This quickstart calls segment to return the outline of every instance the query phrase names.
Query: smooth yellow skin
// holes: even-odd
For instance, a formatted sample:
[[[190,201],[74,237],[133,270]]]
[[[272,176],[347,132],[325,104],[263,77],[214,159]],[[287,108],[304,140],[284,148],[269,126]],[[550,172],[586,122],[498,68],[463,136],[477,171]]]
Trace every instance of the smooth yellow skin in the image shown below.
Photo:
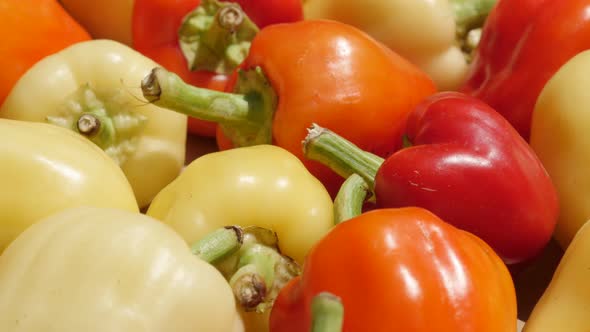
[[[308,172],[299,159],[285,149],[270,145],[259,145],[250,147],[239,148],[203,155],[189,164],[180,176],[158,194],[148,209],[147,214],[166,223],[174,229],[189,243],[195,242],[211,231],[229,225],[249,226],[254,225],[274,230],[278,236],[281,251],[301,264],[307,252],[333,225],[333,206],[331,198],[324,186]]]
[[[88,83],[98,91],[116,91],[120,94],[117,100],[126,108],[147,118],[146,125],[137,136],[137,145],[133,153],[128,154],[121,166],[133,188],[140,207],[145,207],[158,192],[178,175],[184,165],[185,153],[187,117],[183,115],[146,103],[141,96],[140,81],[158,64],[123,44],[109,40],[92,40],[73,45],[38,62],[20,78],[0,109],[0,117],[30,121],[45,122],[47,116],[58,116],[63,114],[65,101],[82,85]]]
[[[213,332],[235,332],[238,317],[232,292],[222,275],[211,265],[194,256],[181,237],[160,222],[141,214],[114,209],[80,207],[60,212],[39,221],[15,240],[0,257],[0,331],[89,332],[115,331],[136,332],[159,332],[163,331],[188,332],[202,331]]]
[[[120,168],[101,150],[89,141],[70,131],[59,127],[47,124],[0,119],[0,176],[2,187],[0,191],[0,252],[23,231],[39,219],[65,209],[83,205],[116,208],[134,212],[139,211],[132,189]]]
[[[447,0],[305,0],[304,5],[304,18],[309,19],[328,19],[337,20],[354,26],[364,31],[396,52],[417,65],[428,74],[435,82],[439,90],[453,90],[461,84],[466,74],[468,66],[464,56],[455,43],[455,34],[456,26],[451,6]]]
[[[98,1],[90,0],[60,0],[60,2],[69,14],[87,30],[94,38],[114,40],[132,46],[132,17],[134,0],[102,0]]]
[[[553,332],[557,331],[578,332],[585,332],[590,331],[590,322],[588,318],[588,309],[590,305],[590,268],[590,223],[586,222],[580,229],[567,249],[558,266],[549,285],[540,299],[535,306],[525,325],[523,332]]]
[[[558,192],[560,204],[560,214],[554,235],[559,244],[565,249],[579,229],[590,217],[590,175],[585,166],[590,164],[590,95],[587,88],[590,83],[590,51],[585,51],[574,57],[561,67],[545,86],[538,99],[533,113],[530,144],[539,157],[550,176]]]

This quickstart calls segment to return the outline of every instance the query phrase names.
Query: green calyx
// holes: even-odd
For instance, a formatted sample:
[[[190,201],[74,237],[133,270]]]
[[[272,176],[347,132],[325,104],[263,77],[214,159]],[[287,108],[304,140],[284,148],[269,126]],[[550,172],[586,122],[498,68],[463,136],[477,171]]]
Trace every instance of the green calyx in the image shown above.
[[[122,89],[107,91],[98,91],[88,84],[83,84],[63,102],[57,115],[48,116],[45,120],[49,123],[70,129],[84,136],[96,144],[120,165],[126,161],[129,155],[135,152],[139,133],[143,130],[147,122],[147,118],[141,114],[131,111],[131,107],[123,102],[125,93]]]
[[[290,258],[282,254],[278,245],[278,238],[275,232],[264,228],[254,226],[242,228],[237,226],[231,226],[213,232],[195,244],[192,248],[194,254],[214,265],[227,279],[240,306],[246,311],[253,311],[262,313],[271,308],[273,303],[281,288],[290,280],[301,273],[299,265]]]
[[[178,32],[180,48],[188,63],[190,70],[204,70],[222,74],[227,74],[234,70],[246,57],[250,47],[251,41],[258,32],[258,28],[241,9],[237,3],[231,2],[220,2],[216,0],[203,0],[199,6],[185,17]]]
[[[453,9],[456,25],[456,38],[460,45],[468,60],[471,60],[471,56],[473,52],[478,46],[483,26],[489,14],[496,4],[497,0],[450,0],[450,3]]]

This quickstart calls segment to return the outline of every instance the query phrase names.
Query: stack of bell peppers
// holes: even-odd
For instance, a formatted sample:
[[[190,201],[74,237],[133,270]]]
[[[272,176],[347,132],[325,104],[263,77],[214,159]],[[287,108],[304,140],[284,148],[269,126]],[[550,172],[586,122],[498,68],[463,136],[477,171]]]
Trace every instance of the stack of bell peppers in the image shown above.
[[[590,98],[585,90],[590,62],[590,0],[450,0],[446,1],[374,0],[133,0],[93,2],[77,0],[0,0],[0,19],[6,26],[0,55],[5,67],[0,79],[0,175],[3,185],[0,203],[0,331],[209,331],[213,332],[516,331],[519,318],[527,320],[523,331],[588,331],[585,304],[590,303],[590,287],[584,287],[590,241],[590,195],[584,189],[590,180],[581,166],[590,159],[584,134],[590,130],[584,111]],[[554,238],[565,254],[530,314],[522,309],[513,278],[541,255]],[[195,141],[215,146],[194,158]]]

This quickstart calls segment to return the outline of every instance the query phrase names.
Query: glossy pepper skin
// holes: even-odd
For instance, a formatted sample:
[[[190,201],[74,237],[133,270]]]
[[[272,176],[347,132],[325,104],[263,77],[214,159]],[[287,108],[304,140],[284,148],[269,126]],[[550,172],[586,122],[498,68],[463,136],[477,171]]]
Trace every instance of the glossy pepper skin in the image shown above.
[[[585,0],[526,0],[520,1],[500,0],[490,14],[483,29],[480,44],[475,53],[472,67],[463,86],[460,90],[484,101],[506,117],[525,139],[529,140],[532,113],[537,99],[543,87],[551,77],[565,62],[578,53],[590,47],[590,17],[586,14],[590,9],[590,3]]]
[[[181,237],[163,224],[142,214],[107,208],[78,207],[47,216],[28,229],[12,243],[0,257],[0,329],[4,332],[30,331],[65,332],[86,331],[90,332],[113,331],[141,332],[150,331],[179,331],[240,332],[239,320],[231,290],[224,278],[213,266],[193,255]]]
[[[2,72],[0,79],[0,106],[9,93],[13,86],[24,73],[39,60],[46,56],[61,50],[75,43],[88,40],[91,38],[87,31],[66,12],[56,0],[4,0],[0,9],[0,20],[5,28],[1,34],[2,44],[0,51],[0,65]]]
[[[339,224],[313,247],[306,259],[302,276],[294,279],[282,289],[271,312],[270,332],[302,332],[310,330],[310,302],[316,294],[327,291],[341,298],[344,308],[344,332],[380,331],[432,331],[434,325],[437,331],[451,331],[514,332],[517,323],[515,290],[510,274],[500,259],[486,243],[471,234],[458,229],[444,222],[433,214],[421,208],[410,207],[398,209],[380,209],[371,211]]]
[[[122,168],[133,188],[140,207],[145,207],[158,192],[178,175],[184,165],[187,121],[186,116],[142,102],[135,94],[132,84],[147,74],[156,63],[126,45],[110,40],[94,39],[72,45],[37,62],[17,82],[0,109],[0,117],[24,121],[47,122],[67,128],[83,135],[105,151]],[[80,122],[90,116],[99,121],[99,125],[86,132]]]
[[[176,73],[184,80],[193,85],[222,91],[226,88],[227,80],[227,75],[201,70],[191,71],[179,45],[179,30],[185,16],[201,4],[201,0],[135,0],[132,22],[133,47],[169,70]],[[259,28],[272,24],[302,20],[303,14],[300,0],[235,0]],[[191,117],[188,123],[188,128],[190,133],[203,136],[215,137],[216,127],[215,123],[196,119]]]
[[[81,206],[92,206],[104,208],[114,208],[134,212],[140,212],[131,186],[116,163],[92,143],[68,130],[49,124],[0,119],[0,152],[2,159],[0,166],[0,181],[4,189],[0,191],[0,252],[22,232],[40,219],[66,209]]]
[[[548,286],[536,304],[525,325],[523,332],[545,332],[560,331],[583,332],[588,331],[587,309],[589,304],[590,294],[590,287],[587,281],[590,276],[588,265],[590,257],[590,222],[586,221],[579,229],[568,246],[557,267]]]
[[[472,97],[456,92],[443,92],[428,97],[409,115],[405,134],[412,146],[400,150],[384,160],[370,155],[353,147],[334,158],[336,163],[347,165],[358,165],[347,160],[359,156],[367,158],[371,163],[361,161],[360,165],[368,164],[368,171],[362,174],[362,169],[335,169],[346,177],[355,172],[364,177],[374,190],[377,206],[383,208],[414,206],[426,208],[458,228],[471,232],[489,244],[507,264],[522,262],[532,258],[540,252],[549,241],[556,225],[559,207],[556,189],[541,162],[532,149],[503,117],[486,104]],[[306,141],[306,154],[312,158],[310,145],[321,139],[321,134],[313,138],[313,131]]]
[[[588,133],[590,129],[590,97],[587,91],[587,87],[590,82],[587,74],[590,69],[590,51],[584,51],[567,61],[552,77],[543,88],[535,106],[531,126],[531,133],[530,144],[544,165],[556,186],[560,201],[560,213],[554,236],[564,251],[579,229],[590,217],[590,192],[586,184],[590,183],[590,177],[584,166],[590,161],[590,155]]]

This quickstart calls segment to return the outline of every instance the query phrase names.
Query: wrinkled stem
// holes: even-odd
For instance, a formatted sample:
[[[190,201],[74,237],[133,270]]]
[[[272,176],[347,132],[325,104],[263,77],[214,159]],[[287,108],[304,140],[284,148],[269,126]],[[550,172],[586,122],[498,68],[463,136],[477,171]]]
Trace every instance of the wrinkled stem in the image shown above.
[[[481,30],[489,14],[498,0],[450,0],[454,13],[456,25],[456,34],[457,38],[460,42],[462,47],[465,52],[469,53],[475,49],[479,42],[479,36],[481,32],[473,34],[471,31]]]
[[[311,332],[340,332],[342,331],[344,316],[344,307],[340,299],[334,295],[323,291],[314,297],[311,304],[312,322]]]
[[[251,41],[258,32],[258,28],[241,9],[237,3],[231,2],[222,2],[214,0],[203,0],[199,6],[185,17],[179,31],[179,44],[191,70],[205,70],[223,74],[227,74],[234,70],[247,56]]]
[[[335,224],[348,220],[360,215],[362,213],[363,205],[370,191],[368,184],[362,177],[356,174],[350,175],[341,187],[334,201],[334,212]]]
[[[364,151],[352,143],[328,129],[321,127],[317,124],[313,124],[308,134],[303,142],[303,151],[306,158],[320,162],[327,166],[342,177],[346,178],[355,173],[362,177],[372,191],[374,188],[374,180],[379,168],[384,161],[384,159],[368,152]]]
[[[243,242],[243,230],[237,226],[230,226],[216,230],[209,234],[194,244],[191,248],[192,253],[207,262],[214,264],[220,261],[239,250]]]

